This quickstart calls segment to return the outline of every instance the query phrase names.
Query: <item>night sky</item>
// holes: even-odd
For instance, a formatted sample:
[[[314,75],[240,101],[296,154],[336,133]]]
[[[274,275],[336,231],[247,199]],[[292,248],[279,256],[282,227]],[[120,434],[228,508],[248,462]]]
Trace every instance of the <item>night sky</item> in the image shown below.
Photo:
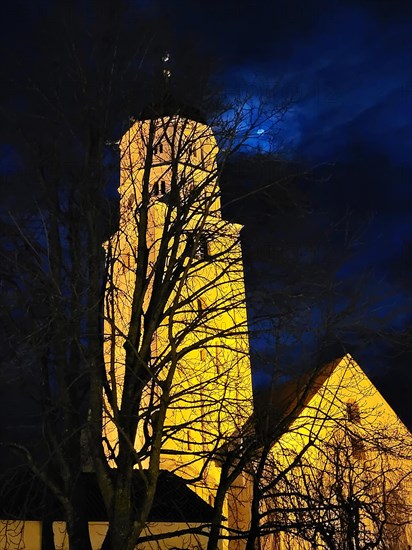
[[[209,2],[199,5],[188,2],[176,2],[166,10],[178,30],[219,59],[222,82],[233,93],[251,92],[263,83],[279,80],[279,93],[292,96],[295,100],[282,121],[281,153],[287,158],[302,163],[315,173],[327,174],[324,184],[308,183],[307,188],[313,209],[327,214],[331,224],[348,216],[359,230],[357,248],[338,273],[343,285],[367,271],[369,278],[363,291],[366,300],[370,297],[371,305],[363,320],[372,333],[382,330],[390,339],[371,338],[367,341],[346,340],[345,346],[369,373],[375,374],[381,389],[392,402],[402,402],[398,409],[405,419],[410,415],[409,397],[412,387],[410,339],[411,313],[412,225],[412,5],[409,1],[284,1],[271,2]],[[265,132],[258,137],[265,149]],[[383,321],[379,329],[373,319],[378,317]]]
[[[292,97],[294,101],[281,123],[282,137],[280,152],[289,162],[296,162],[326,177],[322,184],[315,183],[307,190],[314,209],[327,213],[332,223],[349,214],[362,226],[359,249],[341,271],[342,280],[368,269],[374,276],[369,288],[372,295],[379,289],[385,296],[379,306],[385,313],[394,306],[399,311],[386,327],[406,338],[411,325],[412,227],[412,5],[409,0],[343,0],[336,2],[313,0],[309,2],[288,0],[247,2],[241,0],[196,2],[174,0],[170,2],[136,2],[146,16],[167,22],[173,63],[178,68],[183,51],[192,44],[201,67],[205,59],[213,59],[217,67],[217,79],[228,94],[251,93],[266,82],[279,81],[279,94]],[[24,32],[41,25],[43,18],[53,2],[18,2],[3,7],[3,46],[10,61],[10,52],[17,47],[24,50]],[[411,392],[410,352],[406,353],[401,345],[390,344],[376,349],[385,356],[379,358],[380,370],[389,365],[392,373],[396,372],[405,395]],[[6,176],[19,161],[6,139],[2,139],[0,171]],[[366,370],[373,371],[377,356],[358,345],[355,356]],[[256,137],[264,152],[266,135],[263,129]],[[2,74],[7,84],[9,75]]]
[[[295,101],[282,122],[283,138],[282,146],[285,157],[302,162],[315,170],[324,165],[329,177],[324,185],[314,185],[310,193],[313,206],[328,213],[335,222],[348,214],[361,226],[359,249],[341,271],[342,278],[368,270],[373,275],[369,288],[371,295],[380,292],[382,316],[395,309],[389,325],[402,333],[410,321],[411,302],[412,178],[412,4],[406,1],[354,1],[326,2],[317,0],[310,2],[207,2],[196,8],[188,2],[175,2],[169,13],[180,29],[189,29],[193,37],[199,36],[206,50],[214,52],[221,62],[223,81],[231,91],[251,90],[262,82],[280,79],[280,93],[291,94]],[[367,370],[373,371],[376,362],[379,369],[390,366],[403,372],[409,371],[409,362],[402,353],[379,346],[374,353],[357,345],[355,355]],[[411,377],[404,375],[409,392]],[[265,133],[260,136],[264,148]]]
[[[412,119],[412,4],[407,1],[356,1],[324,2],[317,0],[309,3],[299,1],[269,2],[207,2],[198,7],[188,2],[174,2],[169,14],[174,17],[179,28],[187,28],[218,56],[223,68],[225,82],[233,91],[251,89],[260,80],[280,78],[283,92],[290,91],[296,101],[282,123],[285,152],[295,158],[305,159],[309,164],[328,163],[336,165],[335,176],[325,198],[329,207],[341,212],[348,208],[377,217],[370,229],[370,247],[366,260],[385,264],[395,260],[394,255],[399,254],[412,235],[412,187],[411,183]]]

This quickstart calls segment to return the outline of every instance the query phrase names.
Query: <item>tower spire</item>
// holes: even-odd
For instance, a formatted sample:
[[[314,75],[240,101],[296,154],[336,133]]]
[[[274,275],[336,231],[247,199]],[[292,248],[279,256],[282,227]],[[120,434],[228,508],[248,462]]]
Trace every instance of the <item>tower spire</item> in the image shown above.
[[[176,80],[172,81],[171,56],[169,51],[165,50],[160,59],[161,65],[157,70],[159,88],[155,96],[154,101],[141,111],[137,117],[138,120],[154,119],[178,115],[183,118],[196,121],[202,124],[206,124],[206,117],[198,108],[187,104],[181,99],[178,88],[176,84]]]
[[[165,87],[166,90],[168,90],[169,83],[171,76],[171,71],[169,63],[170,61],[170,53],[167,51],[165,51],[162,57],[162,65],[163,69],[162,69]]]

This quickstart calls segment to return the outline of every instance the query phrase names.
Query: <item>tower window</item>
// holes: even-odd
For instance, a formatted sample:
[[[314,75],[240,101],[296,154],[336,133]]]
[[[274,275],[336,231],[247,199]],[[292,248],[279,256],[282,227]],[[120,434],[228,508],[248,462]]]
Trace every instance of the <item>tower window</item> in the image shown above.
[[[152,151],[153,149],[153,154],[156,155],[159,153],[163,153],[163,146],[162,142],[157,143],[159,144],[154,145]]]
[[[187,251],[189,254],[193,254],[193,258],[200,260],[206,260],[210,258],[210,250],[209,248],[210,238],[208,234],[202,234],[195,238],[193,232],[189,231],[186,233],[187,237]],[[195,244],[195,240],[197,240],[195,250],[193,250]]]
[[[346,403],[347,418],[349,422],[356,423],[360,423],[361,419],[360,414],[359,404],[354,401],[350,401]]]
[[[128,209],[126,210],[132,210],[132,209],[134,202],[134,195],[133,193],[128,196],[127,204],[126,208]]]
[[[365,446],[362,440],[359,436],[354,435],[350,435],[350,439],[352,451],[352,456],[357,459],[362,459],[364,456],[365,450]]]
[[[204,312],[206,308],[206,304],[204,300],[202,298],[198,298],[197,301],[197,310],[199,315],[202,315]]]
[[[198,242],[197,247],[195,254],[195,258],[200,260],[204,260],[208,258],[209,256],[209,250],[208,241],[206,237],[207,236],[201,235]]]
[[[162,180],[161,181],[157,181],[153,184],[152,193],[155,196],[159,196],[164,195],[169,192],[168,186],[166,181]]]
[[[189,162],[191,157],[197,158],[198,155],[197,148],[196,148],[194,143],[192,142],[187,144],[187,148],[186,149],[187,155]]]

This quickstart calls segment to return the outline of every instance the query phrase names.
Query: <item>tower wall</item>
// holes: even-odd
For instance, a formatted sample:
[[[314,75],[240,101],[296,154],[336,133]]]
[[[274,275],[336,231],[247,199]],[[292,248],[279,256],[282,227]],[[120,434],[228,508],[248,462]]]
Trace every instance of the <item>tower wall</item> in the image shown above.
[[[221,218],[216,141],[208,126],[177,117],[135,123],[121,140],[120,209],[119,229],[106,245],[111,268],[110,291],[106,292],[105,329],[105,355],[109,384],[121,408],[126,368],[125,343],[130,342],[138,355],[146,349],[145,332],[150,331],[162,286],[174,281],[173,290],[167,295],[150,342],[150,351],[145,357],[148,377],[138,411],[139,425],[134,446],[145,464],[150,454],[143,451],[156,427],[156,418],[166,393],[169,401],[163,427],[160,466],[187,477],[199,477],[207,463],[202,485],[212,488],[218,475],[216,464],[211,458],[216,450],[226,444],[241,427],[252,412],[252,392],[242,258],[239,239],[240,227]],[[106,403],[106,437],[115,453],[119,435],[112,406]],[[136,321],[136,310],[140,316],[140,328],[132,343],[130,329]],[[136,281],[144,286],[138,308],[136,302]],[[141,263],[144,250],[147,264],[143,270]]]

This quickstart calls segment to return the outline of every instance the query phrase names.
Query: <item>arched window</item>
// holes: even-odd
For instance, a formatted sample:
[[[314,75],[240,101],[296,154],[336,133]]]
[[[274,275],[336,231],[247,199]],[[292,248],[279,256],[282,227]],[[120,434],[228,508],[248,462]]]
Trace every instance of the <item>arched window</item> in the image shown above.
[[[350,438],[352,452],[352,456],[357,459],[360,459],[364,458],[365,454],[365,446],[363,441],[359,436],[355,435],[351,435]]]
[[[164,180],[158,180],[153,184],[152,191],[153,196],[162,196],[168,193],[169,191],[169,187],[168,183]]]
[[[155,155],[163,153],[163,145],[161,141],[158,141],[153,147],[153,154]]]
[[[209,251],[208,240],[206,236],[202,234],[199,238],[196,251],[195,254],[195,258],[197,259],[204,260],[209,258]]]
[[[361,419],[359,405],[355,400],[350,400],[346,403],[346,407],[347,417],[348,421],[354,423],[360,423]]]
[[[199,315],[201,315],[205,312],[206,308],[206,303],[203,298],[198,298],[196,302],[197,306],[197,311]]]
[[[132,210],[133,205],[135,200],[135,197],[133,193],[130,193],[127,200],[127,207],[126,205],[127,210]]]

